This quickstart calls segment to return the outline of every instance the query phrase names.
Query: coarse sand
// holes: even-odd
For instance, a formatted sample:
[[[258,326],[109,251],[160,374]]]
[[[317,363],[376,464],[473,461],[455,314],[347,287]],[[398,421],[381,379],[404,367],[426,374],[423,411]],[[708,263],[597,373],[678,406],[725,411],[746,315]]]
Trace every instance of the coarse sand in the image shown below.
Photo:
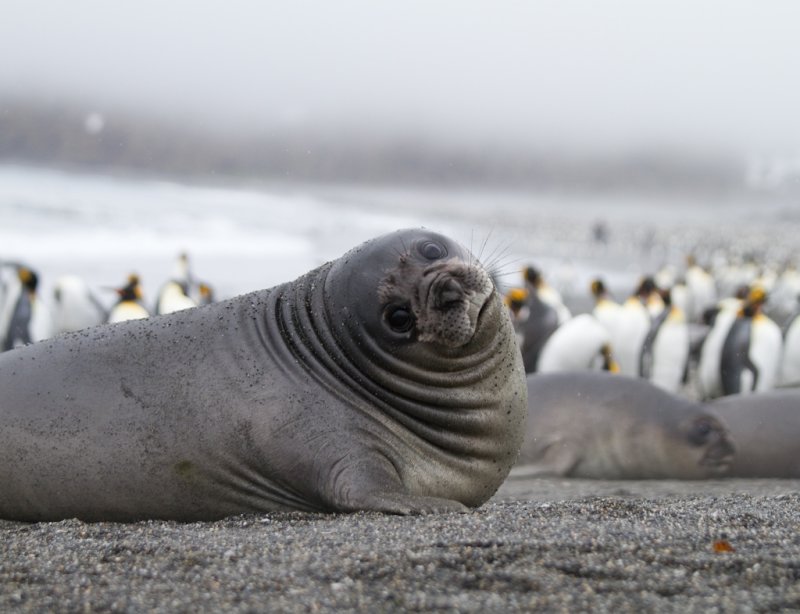
[[[472,513],[406,517],[367,513],[332,515],[296,513],[241,516],[214,522],[83,523],[77,520],[34,524],[0,521],[0,612],[194,612],[441,611],[474,612],[550,611],[608,611],[753,612],[800,609],[800,480],[646,481],[625,482],[543,479],[507,482],[491,501]]]

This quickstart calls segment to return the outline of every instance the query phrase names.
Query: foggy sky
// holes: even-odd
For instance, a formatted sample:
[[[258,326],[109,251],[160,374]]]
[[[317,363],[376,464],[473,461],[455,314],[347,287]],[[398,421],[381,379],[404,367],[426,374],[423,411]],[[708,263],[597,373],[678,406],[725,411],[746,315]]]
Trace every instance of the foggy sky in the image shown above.
[[[198,2],[194,0],[4,0],[0,28],[0,101],[4,95],[33,95],[84,104],[89,112],[116,106],[195,119],[257,132],[278,126],[296,129],[336,127],[361,128],[391,135],[416,134],[490,144],[506,143],[598,149],[633,148],[653,145],[697,150],[723,148],[743,153],[797,152],[800,144],[800,3],[793,0],[714,1],[676,0],[667,2],[619,1],[319,0]]]

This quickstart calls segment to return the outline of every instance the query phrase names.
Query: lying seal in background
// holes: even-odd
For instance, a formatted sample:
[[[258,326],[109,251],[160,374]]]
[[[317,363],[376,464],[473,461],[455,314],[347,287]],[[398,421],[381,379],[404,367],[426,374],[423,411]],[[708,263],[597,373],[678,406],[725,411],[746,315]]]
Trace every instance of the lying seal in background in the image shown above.
[[[737,447],[736,456],[726,476],[754,478],[800,478],[800,456],[798,449],[800,438],[800,390],[782,390],[747,394],[728,395],[706,404],[728,427]]]
[[[734,447],[721,421],[701,405],[673,395],[642,379],[599,372],[531,374],[527,379],[529,412],[524,441],[517,465],[511,472],[512,477],[561,476],[601,479],[645,479],[656,478],[697,479],[719,476],[727,470],[733,457]]]
[[[233,514],[279,510],[339,511],[372,510],[401,514],[458,511],[484,503],[503,482],[519,451],[526,408],[525,375],[509,317],[487,273],[463,247],[440,235],[423,230],[403,230],[374,239],[290,283],[204,307],[72,333],[4,354],[0,360],[0,518],[37,521],[75,517],[86,520],[214,519]]]

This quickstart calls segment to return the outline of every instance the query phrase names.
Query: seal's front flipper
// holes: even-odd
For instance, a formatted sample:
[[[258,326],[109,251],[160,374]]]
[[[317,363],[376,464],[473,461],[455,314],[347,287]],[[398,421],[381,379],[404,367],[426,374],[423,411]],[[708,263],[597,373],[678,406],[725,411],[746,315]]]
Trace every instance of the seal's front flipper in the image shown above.
[[[511,469],[507,478],[509,480],[517,480],[541,478],[556,477],[561,477],[563,474],[557,471],[551,466],[540,463],[528,464],[516,466]]]
[[[334,510],[343,512],[372,511],[403,515],[420,515],[451,512],[466,512],[470,509],[459,501],[443,497],[431,496],[412,493],[400,478],[393,464],[383,457],[373,455],[368,457],[367,462],[362,461],[357,464],[346,464],[342,461],[333,465],[328,488],[322,492],[323,498],[328,506]]]
[[[364,507],[358,508],[369,510],[401,515],[423,515],[455,512],[460,513],[465,513],[469,511],[468,507],[458,501],[435,497],[411,495],[400,493],[390,492],[386,493],[374,493],[368,496],[364,502]]]

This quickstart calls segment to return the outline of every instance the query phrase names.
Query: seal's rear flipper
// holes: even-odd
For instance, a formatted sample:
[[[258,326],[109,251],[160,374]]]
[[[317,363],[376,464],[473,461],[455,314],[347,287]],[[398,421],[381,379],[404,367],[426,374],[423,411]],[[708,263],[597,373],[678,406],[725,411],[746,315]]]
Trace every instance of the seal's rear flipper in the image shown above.
[[[565,445],[563,441],[558,441],[546,447],[538,462],[519,465],[512,468],[507,479],[520,479],[568,476],[578,463],[579,458],[572,447]]]

